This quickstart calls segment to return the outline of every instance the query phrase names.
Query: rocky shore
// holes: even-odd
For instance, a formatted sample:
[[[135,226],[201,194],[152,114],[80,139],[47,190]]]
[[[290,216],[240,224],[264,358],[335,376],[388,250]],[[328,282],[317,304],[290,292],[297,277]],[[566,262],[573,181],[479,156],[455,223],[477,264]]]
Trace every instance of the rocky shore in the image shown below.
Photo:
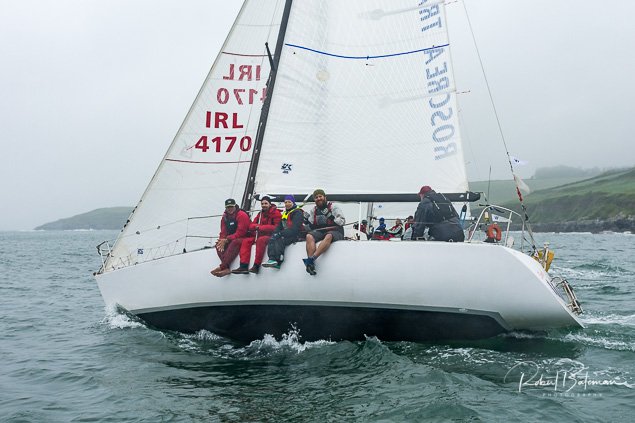
[[[607,231],[612,232],[629,232],[635,234],[635,218],[616,218],[605,220],[587,220],[551,223],[532,223],[532,229],[536,232],[582,232],[599,233]]]

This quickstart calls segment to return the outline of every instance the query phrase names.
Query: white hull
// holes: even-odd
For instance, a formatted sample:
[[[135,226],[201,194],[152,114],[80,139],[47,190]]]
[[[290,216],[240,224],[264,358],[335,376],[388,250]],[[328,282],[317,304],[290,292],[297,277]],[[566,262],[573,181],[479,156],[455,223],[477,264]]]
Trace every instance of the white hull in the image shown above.
[[[280,335],[296,323],[305,339],[320,337],[343,338],[360,338],[364,335],[417,339],[442,338],[481,338],[512,330],[538,330],[581,325],[552,287],[548,275],[537,262],[523,254],[503,246],[474,243],[409,242],[337,242],[316,262],[318,275],[312,276],[305,272],[301,259],[306,256],[304,242],[287,248],[284,264],[281,269],[262,269],[259,275],[232,275],[222,278],[211,276],[210,271],[219,261],[213,248],[169,257],[97,275],[98,284],[106,304],[116,304],[160,328],[187,331],[207,329],[226,336],[244,340],[269,333]],[[404,322],[394,320],[403,314]]]

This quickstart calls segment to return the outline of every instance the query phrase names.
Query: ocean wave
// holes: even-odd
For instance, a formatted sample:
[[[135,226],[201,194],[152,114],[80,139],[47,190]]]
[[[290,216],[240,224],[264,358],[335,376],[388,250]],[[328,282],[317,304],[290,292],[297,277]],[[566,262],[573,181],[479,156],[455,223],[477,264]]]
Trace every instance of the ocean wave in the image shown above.
[[[635,326],[635,314],[629,315],[607,314],[605,315],[583,315],[582,319],[583,323],[590,325],[597,324],[615,324],[627,326]]]
[[[278,340],[272,334],[265,334],[262,339],[252,341],[247,345],[238,345],[229,339],[205,330],[201,330],[193,334],[177,333],[176,342],[179,347],[184,350],[201,353],[211,353],[219,357],[224,357],[230,359],[246,359],[261,358],[278,353],[285,353],[292,352],[298,354],[310,349],[327,345],[335,344],[335,342],[325,340],[311,341],[301,341],[300,331],[293,327]]]
[[[614,340],[603,337],[592,337],[580,334],[568,334],[564,336],[564,340],[570,341],[601,348],[610,350],[625,351],[635,351],[635,342],[627,342],[618,340]]]
[[[105,316],[102,320],[101,323],[107,326],[112,329],[124,329],[133,328],[146,327],[143,323],[133,316],[126,313],[121,309],[116,306],[105,306]]]
[[[299,354],[311,348],[319,347],[327,345],[333,345],[335,342],[328,340],[308,341],[302,342],[299,329],[293,328],[283,334],[280,340],[278,340],[272,335],[266,333],[262,339],[253,341],[244,349],[248,351],[267,352],[273,352],[283,350],[289,350],[294,351]]]

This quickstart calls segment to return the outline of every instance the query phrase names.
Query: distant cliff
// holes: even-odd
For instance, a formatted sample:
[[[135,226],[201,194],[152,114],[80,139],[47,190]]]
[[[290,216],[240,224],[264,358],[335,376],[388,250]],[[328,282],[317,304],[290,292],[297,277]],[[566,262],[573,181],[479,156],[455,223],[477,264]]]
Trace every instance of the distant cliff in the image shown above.
[[[114,230],[121,229],[126,222],[132,210],[132,207],[113,207],[109,208],[102,208],[98,209],[71,217],[62,219],[39,226],[34,229],[38,230],[76,230],[80,229],[109,230]]]
[[[534,191],[525,197],[525,202],[533,230],[537,232],[591,232],[596,233],[606,231],[635,233],[635,169],[626,169],[607,172],[594,177]],[[503,202],[503,206],[519,211],[519,204],[517,200]],[[504,198],[509,195],[511,187],[505,186],[504,196],[501,189],[497,191],[498,198]]]

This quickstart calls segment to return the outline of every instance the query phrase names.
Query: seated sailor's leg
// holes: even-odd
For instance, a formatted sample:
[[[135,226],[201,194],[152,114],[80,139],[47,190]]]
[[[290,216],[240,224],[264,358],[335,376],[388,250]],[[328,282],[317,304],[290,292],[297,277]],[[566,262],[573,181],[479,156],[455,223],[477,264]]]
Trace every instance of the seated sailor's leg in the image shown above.
[[[268,242],[269,242],[270,236],[260,236],[256,241],[256,250],[254,258],[254,264],[260,265],[262,263],[267,246]]]
[[[278,233],[274,233],[270,239],[268,243],[268,251],[269,261],[263,264],[263,267],[269,267],[280,268],[284,258],[284,254],[285,246],[284,238]]]
[[[321,238],[321,234],[320,231],[313,231],[308,233],[306,237],[306,246],[307,258],[302,259],[306,270],[308,274],[315,275],[315,264],[314,266],[316,247],[316,239],[318,242]]]
[[[326,251],[327,251],[331,244],[334,240],[334,237],[332,232],[328,232],[330,233],[325,234],[323,240],[319,243],[315,252],[313,255],[314,259],[316,259]]]
[[[255,237],[247,237],[249,238],[244,238],[241,244],[239,255],[240,259],[240,264],[238,268],[232,270],[232,273],[237,274],[248,274],[249,263],[250,259],[251,252],[251,248],[255,240]]]
[[[221,265],[222,269],[214,275],[218,277],[223,277],[228,275],[231,273],[230,266],[234,259],[238,256],[239,252],[242,242],[242,238],[230,240],[226,245],[223,252],[222,251],[223,256],[221,260]],[[221,254],[219,251],[219,256]]]
[[[219,238],[216,243],[216,248],[217,254],[221,262],[219,266],[214,269],[210,272],[213,275],[218,277],[225,276],[230,273],[228,264],[227,264],[225,259],[227,256],[227,251],[228,251],[227,247],[230,241],[225,238]]]
[[[260,236],[256,241],[256,249],[254,258],[254,262],[253,266],[248,271],[255,274],[259,273],[260,267],[261,266],[268,243],[271,237],[269,236]]]

